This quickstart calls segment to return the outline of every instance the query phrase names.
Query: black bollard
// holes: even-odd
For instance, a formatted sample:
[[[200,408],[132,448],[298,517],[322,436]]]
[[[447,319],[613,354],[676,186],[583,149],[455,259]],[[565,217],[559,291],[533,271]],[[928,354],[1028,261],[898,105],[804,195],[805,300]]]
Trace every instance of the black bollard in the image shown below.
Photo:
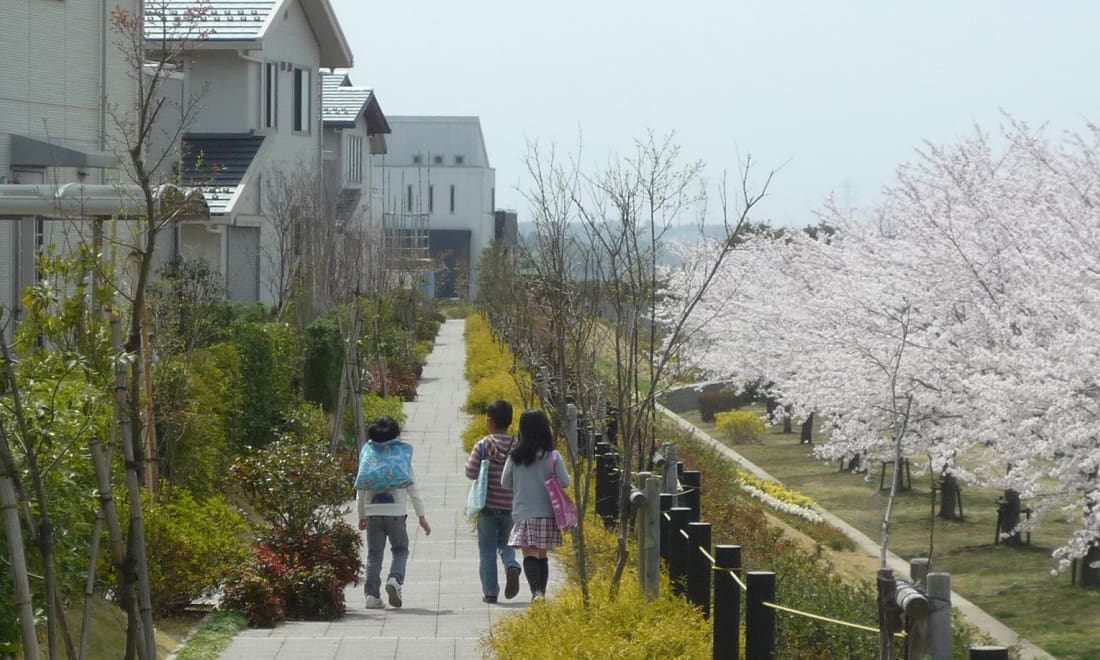
[[[685,507],[673,507],[669,512],[670,519],[668,532],[669,536],[669,551],[668,570],[673,593],[683,595],[685,591],[685,582],[690,554],[688,542],[681,532],[685,532],[690,521],[691,510]]]
[[[670,539],[669,534],[670,525],[666,515],[673,505],[674,495],[670,493],[661,493],[659,497],[660,501],[659,530],[660,557],[667,562],[669,558]]]
[[[715,551],[714,593],[713,614],[713,660],[740,660],[740,639],[741,589],[729,572],[733,571],[740,575],[742,558],[742,547],[734,545],[716,545]]]
[[[765,602],[775,603],[776,587],[776,576],[774,572],[762,571],[749,571],[746,576],[747,593],[746,602],[746,660],[775,660],[776,624],[775,610],[764,605]]]
[[[687,597],[689,601],[701,609],[704,619],[709,619],[710,615],[711,593],[711,583],[713,572],[713,565],[710,560],[702,551],[706,551],[708,556],[711,552],[711,543],[712,531],[710,523],[700,522],[690,522],[687,529],[688,533],[689,557],[687,572]]]
[[[701,520],[701,472],[697,471],[684,471],[681,477],[681,483],[683,491],[680,497],[680,504],[693,510],[692,521],[697,521]]]

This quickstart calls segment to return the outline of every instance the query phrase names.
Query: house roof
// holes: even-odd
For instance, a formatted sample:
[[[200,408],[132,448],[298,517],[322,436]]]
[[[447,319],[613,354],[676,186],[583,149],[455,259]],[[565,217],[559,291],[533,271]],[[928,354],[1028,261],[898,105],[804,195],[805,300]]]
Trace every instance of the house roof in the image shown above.
[[[326,126],[341,127],[349,127],[354,125],[359,116],[366,118],[368,134],[390,133],[391,129],[371,88],[351,86],[348,73],[338,73],[322,75],[322,119]]]
[[[253,41],[260,38],[275,8],[276,0],[213,0],[206,2],[195,0],[146,0],[144,6],[146,39],[157,41],[167,38],[171,40],[195,40],[216,42],[233,41]]]
[[[320,48],[320,66],[325,68],[350,67],[354,61],[350,47],[328,0],[144,0],[145,24],[145,36],[148,41],[173,40],[191,40],[213,47],[244,43],[254,45],[265,37],[274,19],[292,3],[299,3]]]
[[[491,168],[485,144],[479,116],[394,116],[386,117],[393,133],[387,138],[388,153],[387,166],[402,167],[414,165],[416,155],[426,159],[428,154],[444,156],[444,165],[456,164],[454,157],[461,155],[464,161],[462,166]]]
[[[238,187],[264,140],[264,135],[242,134],[188,134],[183,137],[183,157],[181,165],[181,177],[184,182],[201,190],[210,208],[210,212],[216,214],[229,212]]]

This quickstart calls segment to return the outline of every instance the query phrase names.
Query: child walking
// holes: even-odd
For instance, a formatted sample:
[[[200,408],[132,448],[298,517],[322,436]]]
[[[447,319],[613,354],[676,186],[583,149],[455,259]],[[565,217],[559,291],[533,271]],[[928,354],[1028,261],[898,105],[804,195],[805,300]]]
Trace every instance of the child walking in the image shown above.
[[[571,483],[571,478],[560,456],[554,449],[554,440],[548,417],[542,410],[528,410],[520,416],[517,442],[505,464],[501,478],[501,486],[513,490],[512,513],[514,525],[508,542],[510,546],[521,548],[523,555],[523,570],[532,593],[532,601],[544,598],[549,576],[549,562],[546,552],[562,543],[562,535],[555,521],[552,505],[544,483],[553,471],[563,486],[568,487]]]
[[[409,541],[407,529],[407,505],[411,502],[425,535],[430,535],[431,528],[424,514],[424,506],[413,476],[413,484],[406,487],[383,490],[357,490],[357,505],[360,530],[366,530],[367,556],[365,589],[367,609],[383,609],[385,606],[380,596],[381,578],[381,566],[387,539],[390,545],[392,558],[385,587],[390,605],[397,608],[402,606],[402,589],[409,552]],[[368,429],[369,441],[373,443],[399,442],[400,427],[392,417],[377,417]],[[412,474],[411,464],[408,472]]]
[[[497,559],[498,554],[505,568],[506,580],[504,596],[510,600],[518,594],[521,569],[515,557],[515,550],[507,543],[513,526],[512,509],[513,492],[501,485],[501,478],[506,460],[515,443],[515,439],[507,433],[513,418],[513,408],[509,402],[497,399],[487,407],[487,424],[489,433],[473,447],[465,466],[465,475],[472,480],[478,479],[482,459],[489,460],[489,479],[485,507],[477,514],[477,532],[479,551],[479,571],[483,593],[483,603],[497,603],[499,589]]]

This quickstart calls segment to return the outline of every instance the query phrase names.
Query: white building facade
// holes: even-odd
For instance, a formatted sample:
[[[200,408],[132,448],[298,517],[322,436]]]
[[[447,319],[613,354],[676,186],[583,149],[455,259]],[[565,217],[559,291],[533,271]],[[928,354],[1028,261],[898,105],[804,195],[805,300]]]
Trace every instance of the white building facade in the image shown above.
[[[387,154],[373,158],[376,169],[374,183],[382,200],[385,221],[405,226],[411,225],[405,218],[428,217],[428,251],[436,266],[434,292],[437,297],[471,299],[477,295],[476,263],[494,238],[495,173],[489,162],[479,118],[470,116],[388,116],[391,133],[387,138]]]

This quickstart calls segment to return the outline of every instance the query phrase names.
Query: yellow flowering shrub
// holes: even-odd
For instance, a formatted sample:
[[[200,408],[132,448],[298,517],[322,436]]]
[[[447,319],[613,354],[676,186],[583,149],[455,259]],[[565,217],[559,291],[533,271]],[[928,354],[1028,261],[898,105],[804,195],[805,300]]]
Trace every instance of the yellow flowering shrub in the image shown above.
[[[714,415],[718,430],[728,438],[735,443],[743,443],[756,442],[765,431],[765,424],[763,419],[758,415],[750,411],[738,410],[719,412]]]

